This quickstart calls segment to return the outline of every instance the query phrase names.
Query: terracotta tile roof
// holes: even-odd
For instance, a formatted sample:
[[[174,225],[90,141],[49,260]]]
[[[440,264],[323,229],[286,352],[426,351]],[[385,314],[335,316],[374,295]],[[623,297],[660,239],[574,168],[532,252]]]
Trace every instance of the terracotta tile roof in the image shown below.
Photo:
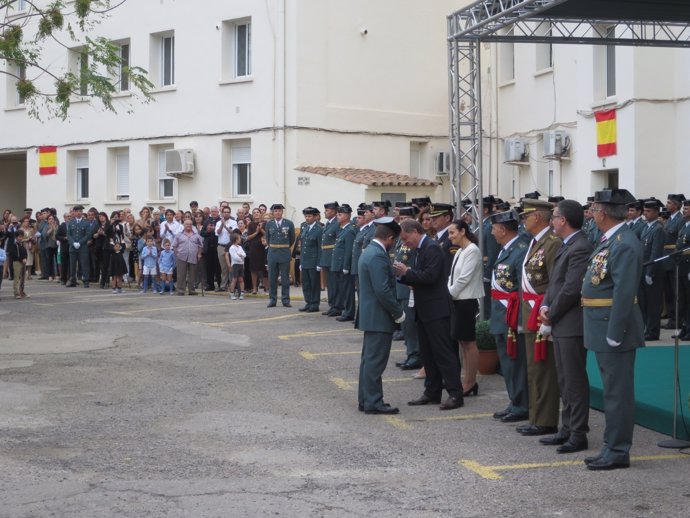
[[[440,184],[436,181],[404,175],[379,171],[368,169],[344,168],[339,168],[315,166],[304,166],[302,167],[297,167],[296,170],[326,176],[334,177],[355,183],[363,184],[376,187],[389,186],[416,187],[434,187]]]

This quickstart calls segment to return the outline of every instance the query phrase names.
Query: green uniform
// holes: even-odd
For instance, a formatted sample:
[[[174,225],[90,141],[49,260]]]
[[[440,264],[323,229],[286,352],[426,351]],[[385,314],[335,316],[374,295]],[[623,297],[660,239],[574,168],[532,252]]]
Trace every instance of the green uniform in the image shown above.
[[[337,283],[337,298],[335,304],[336,310],[341,311],[341,316],[350,319],[354,319],[355,315],[355,290],[354,292],[355,278],[354,273],[352,270],[352,253],[357,227],[350,221],[347,224],[339,228],[336,236],[336,240],[331,263],[331,270],[335,275]]]
[[[337,311],[336,305],[337,295],[337,280],[335,275],[331,268],[332,258],[339,226],[336,215],[331,220],[327,220],[323,228],[322,239],[322,252],[320,262],[321,269],[326,271],[327,279],[327,291],[329,311]]]
[[[289,273],[291,258],[291,247],[295,241],[295,233],[294,224],[289,220],[283,218],[279,223],[275,220],[268,221],[266,225],[266,239],[268,246],[269,299],[269,304],[275,305],[277,300],[277,290],[278,276],[280,273],[281,283],[281,300],[284,306],[290,304],[289,290],[290,282]]]
[[[305,308],[309,311],[318,311],[320,300],[320,290],[321,288],[320,277],[317,267],[320,264],[322,251],[322,236],[323,230],[318,222],[314,222],[311,226],[304,224],[300,233],[301,251],[301,258],[300,256],[302,279],[302,286],[305,302]]]
[[[408,285],[402,283],[396,282],[396,297],[405,312],[406,317],[401,326],[407,354],[406,363],[411,364],[421,364],[421,359],[419,353],[419,339],[416,321],[415,307],[409,307],[410,289]],[[394,255],[393,260],[404,264],[409,267],[412,267],[413,257],[413,250],[404,245],[399,238],[394,248]]]

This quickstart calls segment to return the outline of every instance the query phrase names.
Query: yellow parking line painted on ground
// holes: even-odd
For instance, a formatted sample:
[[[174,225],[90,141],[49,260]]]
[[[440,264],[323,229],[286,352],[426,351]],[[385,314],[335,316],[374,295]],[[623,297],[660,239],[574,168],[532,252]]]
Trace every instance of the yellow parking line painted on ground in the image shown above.
[[[306,351],[300,351],[299,354],[304,358],[308,360],[313,360],[317,357],[324,356],[351,355],[361,355],[361,350],[359,351],[350,351],[330,352],[314,353]],[[391,352],[405,352],[405,349],[392,349]]]
[[[351,391],[354,390],[350,384],[341,378],[331,378],[330,380],[339,388],[343,390]]]
[[[223,303],[205,304],[201,304],[191,307],[189,305],[179,306],[164,306],[153,308],[140,309],[129,311],[110,311],[109,313],[128,316],[137,315],[142,313],[163,311],[167,311],[179,309],[195,309],[195,310],[209,307],[226,306],[232,303],[229,301]],[[162,296],[161,299],[165,299]]]
[[[298,313],[294,313],[296,314],[291,314],[271,317],[255,319],[241,320],[236,320],[217,322],[202,322],[198,321],[193,323],[204,325],[207,325],[215,327],[220,327],[244,323],[251,323],[269,321],[281,320],[298,317],[302,317],[305,315]]]
[[[296,338],[316,336],[320,336],[332,334],[360,334],[360,331],[345,331],[338,329],[333,330],[323,331],[306,332],[284,335],[279,335],[278,338],[282,340],[291,340],[292,338]]]
[[[471,460],[460,460],[459,464],[482,477],[488,480],[501,480],[503,477],[499,472],[503,471],[516,470],[546,468],[551,468],[571,466],[585,467],[583,460],[567,461],[562,461],[543,463],[530,463],[507,465],[503,465],[487,466]],[[671,454],[667,455],[662,455],[640,456],[631,458],[632,462],[679,459],[683,458],[687,459],[689,456],[682,454]]]
[[[444,416],[421,418],[409,419],[409,421],[415,421],[419,422],[430,421],[428,422],[437,421],[442,421],[465,420],[481,419],[493,416],[493,413],[480,413],[478,414],[450,415]]]
[[[384,418],[388,423],[397,428],[403,430],[410,430],[412,427],[403,419],[399,417],[395,416],[384,416]]]

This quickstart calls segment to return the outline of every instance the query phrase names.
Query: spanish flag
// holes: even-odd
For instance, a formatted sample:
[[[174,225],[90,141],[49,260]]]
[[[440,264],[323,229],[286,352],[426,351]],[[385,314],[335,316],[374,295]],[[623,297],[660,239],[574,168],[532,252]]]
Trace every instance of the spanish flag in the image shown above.
[[[597,157],[603,157],[613,156],[617,154],[617,134],[616,109],[602,111],[594,113],[596,122],[597,144]]]
[[[39,148],[39,175],[48,175],[57,174],[57,146],[43,146]]]

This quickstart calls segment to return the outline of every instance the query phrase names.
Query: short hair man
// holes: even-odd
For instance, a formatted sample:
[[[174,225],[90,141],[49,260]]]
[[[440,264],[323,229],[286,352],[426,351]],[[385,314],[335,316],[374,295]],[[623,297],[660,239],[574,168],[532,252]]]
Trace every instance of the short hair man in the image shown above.
[[[660,334],[664,276],[664,270],[660,261],[644,266],[644,275],[639,293],[639,304],[645,324],[645,341],[654,341],[659,340]],[[663,256],[665,237],[663,226],[659,219],[659,213],[663,205],[660,200],[652,198],[644,201],[644,217],[646,224],[640,238],[643,248],[643,263],[647,263]]]

